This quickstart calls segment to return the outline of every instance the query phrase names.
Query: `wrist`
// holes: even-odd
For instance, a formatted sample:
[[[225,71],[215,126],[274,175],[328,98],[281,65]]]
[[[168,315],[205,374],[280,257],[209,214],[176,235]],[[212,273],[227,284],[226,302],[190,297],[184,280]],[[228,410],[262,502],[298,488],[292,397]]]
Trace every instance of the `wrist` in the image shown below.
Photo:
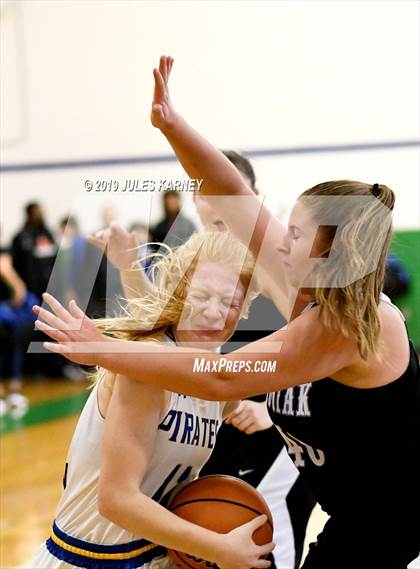
[[[221,534],[217,533],[216,542],[214,549],[214,560],[210,560],[217,564],[218,567],[225,567],[231,556],[230,547],[229,545],[228,534]]]
[[[174,111],[171,115],[170,119],[165,121],[165,124],[160,127],[161,132],[166,136],[169,135],[175,131],[179,126],[182,121],[182,117],[178,113]]]
[[[110,367],[114,361],[113,357],[116,351],[110,343],[119,342],[119,340],[112,338],[103,335],[103,339],[101,341],[101,346],[99,350],[95,353],[93,358],[95,362],[92,364],[112,371]]]

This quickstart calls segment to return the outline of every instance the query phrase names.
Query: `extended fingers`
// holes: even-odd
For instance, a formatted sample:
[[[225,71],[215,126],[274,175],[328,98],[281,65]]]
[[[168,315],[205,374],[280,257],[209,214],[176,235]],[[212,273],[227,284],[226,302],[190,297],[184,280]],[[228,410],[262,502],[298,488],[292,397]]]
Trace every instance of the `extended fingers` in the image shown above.
[[[271,542],[260,546],[260,554],[262,555],[266,555],[268,554],[275,549],[276,545],[274,542]]]
[[[172,69],[174,61],[174,58],[170,57],[169,58],[168,75],[168,80]]]
[[[159,69],[161,73],[165,83],[167,83],[169,78],[170,73],[172,68],[174,59],[172,57],[168,56],[161,56],[160,61]]]
[[[165,83],[164,79],[160,70],[154,68],[153,72],[155,81],[155,97],[154,95],[155,100],[159,100],[163,97],[165,90]]]
[[[67,335],[61,331],[51,327],[43,322],[39,320],[35,320],[35,327],[39,330],[43,332],[58,342],[64,342],[68,340]]]
[[[44,348],[52,352],[53,352],[65,355],[70,353],[70,350],[68,346],[61,344],[57,344],[50,342],[44,342],[43,344]]]
[[[257,516],[245,524],[243,525],[248,525],[250,529],[254,531],[265,524],[267,520],[267,516],[268,515],[262,514],[258,516]]]
[[[71,316],[67,310],[62,306],[60,302],[51,295],[44,292],[42,296],[44,300],[58,317],[62,319],[65,323],[71,320]]]
[[[98,236],[87,235],[86,238],[87,241],[92,245],[97,247],[103,251],[104,251],[106,244],[102,239],[97,237]]]
[[[38,318],[44,321],[52,327],[56,329],[63,330],[68,329],[68,325],[52,313],[36,305],[33,307],[33,311],[37,314]]]
[[[159,70],[162,75],[163,77],[165,73],[166,57],[167,56],[161,55],[159,61]]]
[[[256,569],[265,569],[271,566],[271,561],[270,561],[261,557],[265,556],[271,552],[275,549],[276,544],[272,542],[262,545],[258,548],[259,554],[259,559],[254,563],[253,567]]]
[[[165,87],[165,83],[163,71],[160,69],[156,69],[156,67],[153,71],[155,79],[155,83],[157,83],[159,87],[159,88],[164,89]]]
[[[75,318],[84,320],[83,319],[87,318],[86,314],[79,308],[75,300],[73,300],[75,299],[71,300],[69,304],[69,308],[71,315]]]
[[[160,64],[159,69],[165,82],[166,83],[168,79],[168,56],[161,56],[160,60]]]

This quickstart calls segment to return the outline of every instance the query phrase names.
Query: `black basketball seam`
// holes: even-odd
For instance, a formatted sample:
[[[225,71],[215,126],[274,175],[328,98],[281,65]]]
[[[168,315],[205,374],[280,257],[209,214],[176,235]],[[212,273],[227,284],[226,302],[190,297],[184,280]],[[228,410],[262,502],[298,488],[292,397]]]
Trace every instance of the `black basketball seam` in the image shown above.
[[[235,501],[219,498],[202,498],[198,499],[194,499],[181,503],[170,509],[173,512],[178,508],[182,506],[192,504],[190,503],[205,502],[222,502],[227,503],[241,507],[249,510],[259,515],[263,515],[261,512],[251,507]],[[274,529],[267,516],[267,521],[266,521],[272,530]]]
[[[174,553],[175,553],[178,558],[179,558],[181,562],[186,564],[186,565],[192,569],[197,569],[182,557],[181,556],[179,552],[175,550],[170,550]]]

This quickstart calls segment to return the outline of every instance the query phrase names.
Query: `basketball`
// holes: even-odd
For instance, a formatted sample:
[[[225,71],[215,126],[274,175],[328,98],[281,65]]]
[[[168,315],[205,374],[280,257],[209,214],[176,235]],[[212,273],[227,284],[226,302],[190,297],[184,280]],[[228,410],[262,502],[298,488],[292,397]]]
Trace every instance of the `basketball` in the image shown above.
[[[190,482],[181,484],[175,490],[168,504],[168,509],[175,514],[186,520],[219,533],[226,533],[262,514],[268,516],[265,524],[254,532],[253,538],[256,544],[261,545],[272,541],[273,531],[273,522],[271,513],[263,497],[254,487],[240,479],[226,475],[208,475]],[[215,568],[214,564],[178,551],[168,550],[168,554],[172,561],[182,569],[202,569],[208,567]]]

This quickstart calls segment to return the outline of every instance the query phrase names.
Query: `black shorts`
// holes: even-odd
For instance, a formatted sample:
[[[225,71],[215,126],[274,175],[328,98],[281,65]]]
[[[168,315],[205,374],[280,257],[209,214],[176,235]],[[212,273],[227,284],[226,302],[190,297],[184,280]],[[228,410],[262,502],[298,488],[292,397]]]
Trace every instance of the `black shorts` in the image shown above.
[[[363,513],[352,523],[348,520],[339,521],[331,518],[327,521],[321,534],[317,537],[317,541],[311,544],[307,555],[301,569],[406,569],[409,563],[418,557],[420,551],[420,536],[418,532],[418,520],[399,519],[396,524],[396,518],[386,517],[392,523],[383,523],[384,520],[378,520],[367,523],[363,519]]]

